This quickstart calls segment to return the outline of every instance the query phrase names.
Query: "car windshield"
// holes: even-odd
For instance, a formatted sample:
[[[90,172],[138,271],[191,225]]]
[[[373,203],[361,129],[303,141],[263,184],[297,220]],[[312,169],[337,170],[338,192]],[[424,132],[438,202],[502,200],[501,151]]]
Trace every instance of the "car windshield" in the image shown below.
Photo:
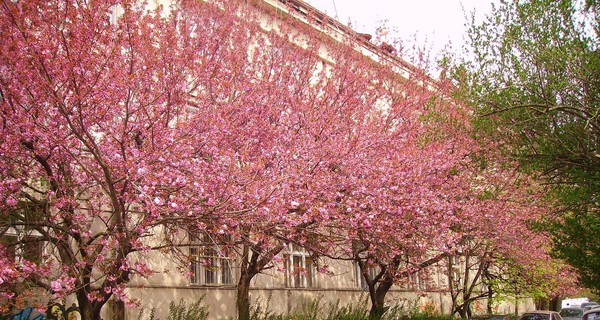
[[[583,313],[583,310],[577,309],[563,309],[560,311],[560,315],[563,317],[581,317]]]
[[[549,315],[547,314],[525,314],[519,319],[522,320],[549,320]]]
[[[585,314],[585,319],[588,320],[600,320],[600,311],[596,312],[589,312],[586,316]]]

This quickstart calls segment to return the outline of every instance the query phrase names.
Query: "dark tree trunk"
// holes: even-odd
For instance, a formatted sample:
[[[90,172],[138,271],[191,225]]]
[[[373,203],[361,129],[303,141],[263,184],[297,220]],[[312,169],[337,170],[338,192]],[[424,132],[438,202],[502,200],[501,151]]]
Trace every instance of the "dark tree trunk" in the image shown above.
[[[467,319],[468,316],[467,307],[465,304],[462,304],[461,306],[456,309],[456,314],[457,312],[462,319]]]
[[[493,292],[490,288],[487,293],[487,312],[488,314],[492,314],[493,312]]]
[[[536,310],[549,310],[549,300],[546,298],[539,298],[535,300],[535,304]]]
[[[397,270],[401,264],[402,258],[401,256],[395,256],[388,265],[380,264],[380,272],[373,280],[368,277],[369,272],[366,269],[366,264],[360,259],[356,260],[369,287],[369,291],[371,306],[369,317],[370,320],[379,320],[388,309],[385,305],[385,297],[393,285],[395,277],[408,277],[410,273],[407,271],[400,273],[390,273],[389,270]],[[444,253],[422,262],[418,266],[418,270],[428,267],[438,262],[448,255]]]
[[[81,316],[81,320],[102,320],[100,313],[101,309],[104,304],[103,302],[98,302],[92,303],[88,298],[86,293],[82,291],[76,293],[77,298],[78,306]]]
[[[250,320],[250,298],[249,293],[251,280],[257,272],[255,271],[258,258],[259,255],[258,248],[251,250],[248,245],[244,245],[243,249],[242,260],[240,266],[240,277],[238,283],[237,289],[236,306],[239,320]]]
[[[561,308],[561,300],[559,297],[555,297],[551,299],[549,305],[550,310],[559,312]]]
[[[370,290],[371,307],[369,315],[369,320],[378,320],[382,318],[387,309],[385,305],[385,297],[387,293],[393,284],[393,280],[388,276],[384,276],[382,280],[378,284],[374,282],[374,287],[376,284],[376,288],[374,290]]]
[[[236,304],[238,312],[239,317],[237,318],[240,320],[250,320],[250,296],[249,298],[250,283],[253,276],[245,270],[242,270],[240,276],[237,289],[237,293]]]
[[[244,245],[241,264],[240,265],[240,277],[237,288],[236,306],[239,320],[250,320],[250,297],[249,293],[250,289],[250,284],[253,278],[263,270],[266,268],[267,264],[272,261],[273,257],[279,253],[285,246],[281,244],[275,246],[269,250],[264,250],[261,243],[251,246]]]
[[[394,280],[388,272],[388,268],[392,267],[395,271],[398,268],[400,261],[397,256],[392,262],[391,266],[381,264],[379,274],[373,279],[366,279],[369,287],[369,291],[371,306],[369,317],[370,320],[378,320],[382,318],[383,314],[387,311],[387,307],[385,305],[385,296],[392,286],[394,282]],[[361,269],[365,277],[369,272],[366,270],[362,270],[365,266],[364,264],[360,264]]]

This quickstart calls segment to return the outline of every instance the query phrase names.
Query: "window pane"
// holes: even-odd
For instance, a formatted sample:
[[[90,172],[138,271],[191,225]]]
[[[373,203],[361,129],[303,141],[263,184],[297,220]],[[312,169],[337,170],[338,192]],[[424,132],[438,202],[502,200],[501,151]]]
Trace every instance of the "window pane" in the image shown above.
[[[41,245],[43,244],[38,237],[28,236],[23,238],[23,258],[29,261],[40,263],[41,262],[43,246]]]
[[[306,286],[309,288],[315,287],[314,279],[315,275],[314,272],[314,268],[311,261],[307,261],[305,273],[306,275]]]
[[[293,277],[294,281],[293,286],[296,287],[303,287],[302,278],[302,257],[300,256],[294,255],[293,257],[292,255],[293,269]]]
[[[221,280],[221,284],[231,284],[233,283],[233,279],[231,267],[230,262],[228,259],[222,259],[221,262],[221,276],[222,276]]]
[[[7,258],[11,260],[15,260],[16,258],[16,247],[14,244],[15,240],[16,242],[16,237],[8,236],[2,236],[2,238],[0,238],[0,240],[5,247]]]
[[[198,274],[197,275],[198,269],[197,255],[198,253],[197,248],[191,248],[189,249],[190,255],[190,283],[193,284],[197,284],[199,283]]]
[[[205,258],[204,275],[204,283],[207,284],[217,284],[216,281],[214,258]]]
[[[191,264],[190,269],[190,283],[193,284],[198,284],[199,280],[197,276],[197,265],[195,261],[194,260]]]

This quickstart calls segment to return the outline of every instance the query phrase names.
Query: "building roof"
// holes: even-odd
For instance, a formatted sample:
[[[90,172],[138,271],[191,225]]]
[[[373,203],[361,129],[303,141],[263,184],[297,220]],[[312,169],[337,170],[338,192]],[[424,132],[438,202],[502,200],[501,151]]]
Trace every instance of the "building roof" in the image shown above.
[[[339,42],[349,38],[354,40],[363,50],[363,55],[367,56],[378,62],[383,59],[391,63],[398,68],[396,72],[407,78],[412,74],[416,72],[421,73],[419,69],[397,55],[395,47],[385,42],[378,44],[371,41],[372,35],[358,32],[343,24],[302,0],[255,0],[254,4],[265,4],[279,10],[292,17],[306,24]]]

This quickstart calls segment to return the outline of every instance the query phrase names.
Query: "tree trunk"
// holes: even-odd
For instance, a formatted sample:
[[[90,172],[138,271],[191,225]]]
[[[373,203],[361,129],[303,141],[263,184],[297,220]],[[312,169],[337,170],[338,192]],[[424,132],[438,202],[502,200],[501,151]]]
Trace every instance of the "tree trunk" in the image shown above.
[[[250,284],[252,277],[246,270],[242,270],[238,284],[237,291],[236,304],[238,312],[238,320],[250,320],[250,298],[249,296]]]
[[[387,309],[385,306],[385,293],[377,293],[373,296],[371,296],[371,308],[369,314],[369,320],[378,320],[382,318]],[[375,291],[378,292],[380,291]]]
[[[251,247],[247,245],[244,245],[240,267],[240,277],[237,288],[236,306],[239,320],[250,320],[250,298],[249,293],[251,280],[264,269],[267,264],[285,247],[281,244],[275,246],[269,250],[264,251],[260,244],[256,244]]]
[[[369,290],[371,303],[371,307],[369,315],[369,320],[378,320],[382,318],[383,314],[387,311],[387,307],[385,305],[385,297],[387,293],[393,284],[393,279],[386,274],[379,282],[372,283],[373,288]],[[371,287],[371,284],[368,285]]]
[[[78,306],[81,316],[81,320],[102,320],[101,315],[100,317],[100,312],[102,308],[106,302],[106,300],[98,301],[93,302],[88,299],[87,294],[84,290],[77,290],[76,294]]]
[[[561,308],[561,299],[557,296],[550,300],[550,304],[549,305],[550,310],[559,312]]]
[[[462,319],[467,319],[468,314],[466,310],[467,310],[466,306],[463,304],[457,308],[456,311]]]
[[[492,314],[493,312],[493,291],[490,289],[489,288],[487,295],[488,295],[487,300],[487,312],[488,314]]]
[[[536,310],[549,310],[548,308],[549,302],[547,298],[537,298],[539,299],[535,299],[535,304]]]
[[[101,318],[99,312],[96,315],[95,309],[87,298],[83,299],[79,298],[82,296],[79,294],[77,294],[78,305],[81,317],[81,320],[101,320]]]
[[[250,296],[249,298],[250,283],[253,277],[257,273],[254,271],[259,253],[253,250],[250,254],[250,249],[248,245],[244,245],[241,264],[240,265],[240,277],[238,283],[237,289],[236,306],[239,320],[250,320]]]

